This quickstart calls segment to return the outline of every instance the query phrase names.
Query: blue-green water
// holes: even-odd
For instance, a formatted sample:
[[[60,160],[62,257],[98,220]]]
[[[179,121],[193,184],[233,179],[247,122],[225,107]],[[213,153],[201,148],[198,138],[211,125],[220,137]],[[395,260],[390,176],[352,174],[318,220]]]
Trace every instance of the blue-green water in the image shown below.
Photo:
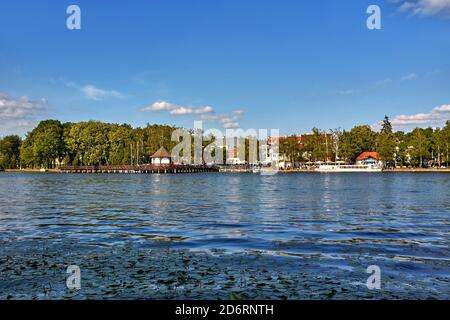
[[[450,174],[339,174],[335,175],[297,174],[266,176],[247,174],[213,174],[190,175],[75,175],[53,174],[0,174],[0,235],[1,239],[28,238],[62,239],[70,238],[95,244],[114,244],[128,241],[151,242],[152,238],[172,240],[174,245],[190,248],[221,248],[237,250],[257,249],[294,253],[356,254],[363,250],[377,254],[397,254],[413,259],[438,259],[449,258],[450,231]]]
[[[252,174],[226,174],[218,173],[167,175],[88,174],[84,175],[49,174],[5,174],[0,174],[0,240],[9,243],[39,239],[52,243],[68,241],[102,247],[132,244],[146,249],[164,245],[176,249],[202,250],[207,249],[224,249],[230,252],[262,252],[277,256],[290,256],[296,259],[313,259],[319,265],[332,264],[344,270],[376,263],[393,275],[401,273],[424,280],[424,285],[433,287],[433,279],[439,278],[440,296],[448,297],[448,292],[442,292],[442,283],[448,283],[450,275],[450,174],[406,173],[362,174],[280,174],[273,176],[263,176]]]

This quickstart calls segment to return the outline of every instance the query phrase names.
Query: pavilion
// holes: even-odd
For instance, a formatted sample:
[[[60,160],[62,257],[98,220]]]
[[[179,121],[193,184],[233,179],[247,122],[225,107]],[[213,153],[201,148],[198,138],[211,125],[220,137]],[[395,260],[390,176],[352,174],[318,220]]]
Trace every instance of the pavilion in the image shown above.
[[[162,147],[151,156],[151,164],[159,166],[160,165],[168,165],[172,164],[172,159],[170,155],[167,150],[163,147]]]

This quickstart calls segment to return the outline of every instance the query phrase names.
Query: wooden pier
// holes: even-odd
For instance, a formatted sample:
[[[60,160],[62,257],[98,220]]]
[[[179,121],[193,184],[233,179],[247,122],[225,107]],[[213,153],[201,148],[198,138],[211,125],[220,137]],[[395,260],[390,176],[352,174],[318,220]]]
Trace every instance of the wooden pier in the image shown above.
[[[150,164],[146,165],[114,165],[84,166],[65,166],[59,167],[59,171],[63,173],[104,173],[149,174],[166,174],[189,173],[214,172],[219,172],[218,168],[213,166],[197,165],[176,165],[172,164],[168,165],[153,165]]]

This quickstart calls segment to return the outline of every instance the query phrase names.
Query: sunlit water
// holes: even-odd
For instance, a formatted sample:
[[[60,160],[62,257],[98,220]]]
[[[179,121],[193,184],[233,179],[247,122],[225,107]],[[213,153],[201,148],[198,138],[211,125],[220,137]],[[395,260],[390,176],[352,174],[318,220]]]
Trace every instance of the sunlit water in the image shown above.
[[[129,242],[150,246],[161,240],[173,246],[194,249],[260,250],[283,254],[319,254],[331,256],[367,254],[390,255],[413,260],[434,259],[449,260],[450,228],[450,174],[281,174],[274,176],[263,176],[251,174],[210,174],[162,175],[93,174],[81,175],[51,174],[0,174],[0,240],[26,239],[77,240],[95,245],[112,245]]]

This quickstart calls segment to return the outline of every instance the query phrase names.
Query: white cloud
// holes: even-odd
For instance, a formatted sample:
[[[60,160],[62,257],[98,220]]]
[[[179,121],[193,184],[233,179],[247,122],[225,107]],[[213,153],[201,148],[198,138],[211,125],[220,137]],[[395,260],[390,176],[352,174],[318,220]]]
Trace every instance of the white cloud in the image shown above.
[[[402,1],[395,1],[400,4],[399,9],[401,12],[405,12],[409,13],[413,15],[422,16],[428,16],[439,15],[439,14],[450,17],[450,0],[410,0],[406,1],[400,0]]]
[[[142,111],[147,112],[160,112],[165,111],[172,115],[181,115],[198,114],[202,114],[211,113],[215,110],[210,106],[203,106],[199,107],[187,106],[176,105],[165,101],[158,101],[142,109]]]
[[[84,86],[80,88],[80,90],[84,95],[86,98],[97,101],[103,100],[105,98],[122,98],[123,96],[124,95],[119,92],[114,90],[106,90],[100,89],[94,86],[89,84]]]
[[[39,101],[31,101],[28,97],[24,96],[17,99],[13,99],[3,94],[0,94],[0,120],[22,120],[27,119],[33,116],[37,113],[44,108],[47,103],[47,99],[42,99]]]
[[[209,115],[205,115],[201,117],[201,121],[202,120],[206,122],[214,122],[221,123],[224,128],[229,129],[235,129],[240,127],[239,120],[243,117],[244,113],[244,111],[240,110],[237,110],[233,111],[229,114]]]
[[[147,112],[165,112],[171,115],[179,116],[190,115],[200,115],[199,121],[200,120],[207,122],[214,122],[219,123],[225,128],[239,128],[239,121],[243,116],[244,112],[241,110],[235,110],[229,113],[223,114],[214,114],[214,108],[210,106],[199,106],[201,107],[188,106],[176,105],[166,101],[158,101],[142,109],[142,111]]]
[[[101,89],[92,84],[80,85],[75,82],[61,78],[56,78],[58,79],[51,78],[49,82],[56,83],[61,83],[67,87],[70,88],[79,90],[85,98],[96,101],[100,101],[109,98],[124,98],[125,95],[115,90],[111,90]]]
[[[394,127],[401,127],[419,125],[433,125],[444,124],[448,120],[450,120],[450,105],[442,105],[432,109],[430,113],[421,113],[410,115],[399,115],[393,118],[391,122]]]
[[[214,111],[212,107],[210,106],[205,106],[205,107],[194,109],[194,113],[199,114],[210,113]]]
[[[175,106],[167,102],[163,101],[158,101],[142,109],[142,111],[148,112],[152,112],[169,111],[172,109],[176,108]]]
[[[186,107],[178,107],[168,112],[172,115],[185,115],[192,114],[194,112],[192,108]]]
[[[401,77],[401,81],[408,81],[413,80],[418,78],[418,75],[414,73],[410,73],[410,74],[405,75]]]
[[[227,129],[236,129],[240,127],[238,126],[240,126],[238,122],[227,122],[223,124],[223,127]]]
[[[47,100],[43,99],[35,101],[25,96],[18,98],[12,98],[0,93],[0,135],[13,134],[22,134],[33,127],[36,123],[36,118],[41,112],[45,111],[47,104]]]

